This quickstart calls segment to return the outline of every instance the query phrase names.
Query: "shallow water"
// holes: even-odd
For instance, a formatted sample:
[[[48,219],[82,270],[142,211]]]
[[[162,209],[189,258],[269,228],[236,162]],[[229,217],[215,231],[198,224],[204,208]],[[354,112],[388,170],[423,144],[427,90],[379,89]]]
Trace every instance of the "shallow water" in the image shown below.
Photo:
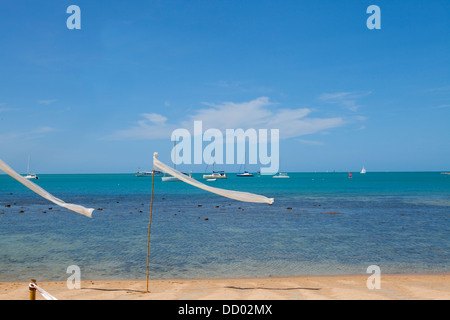
[[[450,176],[432,172],[411,173],[369,173],[362,175],[355,173],[350,180],[347,173],[292,173],[290,179],[273,179],[269,176],[241,178],[229,173],[229,179],[206,182],[217,187],[252,192],[275,198],[274,205],[244,203],[214,195],[182,183],[163,183],[156,177],[150,247],[150,277],[154,279],[177,278],[259,277],[334,274],[365,274],[368,266],[377,264],[383,273],[436,273],[449,271],[449,251]],[[68,265],[79,265],[83,279],[141,279],[146,277],[147,236],[150,205],[151,178],[138,178],[131,174],[114,175],[41,175],[36,183],[64,201],[79,204],[97,209],[91,219],[59,207],[36,195],[8,176],[0,175],[0,281],[65,280],[70,275],[66,273]],[[201,174],[194,174],[194,178],[201,179]]]

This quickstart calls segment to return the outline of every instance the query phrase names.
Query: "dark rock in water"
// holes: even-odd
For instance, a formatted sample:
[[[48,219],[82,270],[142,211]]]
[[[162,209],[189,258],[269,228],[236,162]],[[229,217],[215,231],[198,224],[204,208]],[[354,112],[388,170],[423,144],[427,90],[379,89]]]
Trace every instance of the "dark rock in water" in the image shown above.
[[[218,204],[217,206],[216,204],[216,208],[219,208]]]
[[[8,208],[12,206],[9,204],[8,204],[4,206]]]
[[[342,214],[338,212],[325,212],[324,214],[334,215],[337,214]]]
[[[198,207],[202,207],[203,206],[199,204]]]
[[[47,208],[50,210],[52,210],[52,207],[49,207],[51,208]]]
[[[206,218],[204,220],[206,221],[210,219]]]
[[[104,208],[99,208],[96,210],[102,211],[103,209]]]
[[[47,211],[43,211],[43,213],[47,213]]]
[[[0,214],[4,214],[3,210],[2,212],[1,210]]]
[[[292,210],[292,207],[288,207],[285,209],[289,210]]]
[[[22,210],[20,210],[19,213],[24,213],[24,211]]]
[[[9,193],[9,195],[13,195],[13,193]]]

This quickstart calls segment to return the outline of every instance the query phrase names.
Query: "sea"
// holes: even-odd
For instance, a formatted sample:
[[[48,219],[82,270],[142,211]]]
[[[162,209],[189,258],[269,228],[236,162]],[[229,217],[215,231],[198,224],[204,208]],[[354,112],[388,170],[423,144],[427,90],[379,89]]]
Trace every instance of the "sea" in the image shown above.
[[[353,173],[351,179],[346,172],[324,173],[289,173],[290,179],[274,179],[270,176],[239,177],[228,172],[228,179],[208,182],[202,179],[202,173],[193,174],[194,178],[215,187],[259,194],[276,199],[272,205],[241,202],[222,197],[181,182],[162,182],[160,177],[155,177],[149,248],[149,279],[194,279],[217,278],[280,277],[311,275],[333,275],[368,274],[371,266],[378,266],[382,274],[425,274],[446,273],[450,272],[450,176],[436,172],[381,172]],[[83,280],[107,280],[146,279],[147,269],[147,250],[152,184],[152,177],[137,177],[133,174],[43,174],[34,182],[55,196],[67,202],[95,209],[92,219],[60,207],[42,198],[8,176],[0,174],[0,281],[51,281],[66,280],[71,274],[73,266],[78,266]]]

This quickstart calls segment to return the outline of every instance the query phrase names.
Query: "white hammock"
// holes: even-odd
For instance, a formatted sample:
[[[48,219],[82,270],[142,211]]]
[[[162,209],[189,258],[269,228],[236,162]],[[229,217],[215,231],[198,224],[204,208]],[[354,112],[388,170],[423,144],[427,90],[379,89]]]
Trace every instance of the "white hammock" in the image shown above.
[[[217,194],[222,196],[240,201],[249,202],[262,203],[266,203],[271,204],[275,201],[273,198],[268,198],[264,196],[250,193],[223,189],[212,187],[204,184],[194,179],[189,177],[182,173],[166,165],[159,161],[156,157],[159,154],[155,152],[154,154],[153,161],[154,167],[175,177],[182,181],[201,189]]]
[[[0,158],[0,170],[4,171],[4,172],[30,189],[44,198],[60,206],[73,211],[79,213],[88,217],[92,217],[92,212],[95,210],[91,208],[86,208],[82,206],[68,203],[66,203],[62,200],[55,197],[39,186],[28,180],[23,177],[17,173],[4,162]]]

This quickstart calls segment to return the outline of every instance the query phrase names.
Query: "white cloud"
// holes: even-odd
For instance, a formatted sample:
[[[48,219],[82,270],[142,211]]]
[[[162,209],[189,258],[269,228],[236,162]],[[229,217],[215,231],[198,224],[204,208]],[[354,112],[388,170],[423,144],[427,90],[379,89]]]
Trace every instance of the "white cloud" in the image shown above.
[[[128,129],[120,130],[106,137],[102,138],[102,140],[145,140],[164,139],[170,136],[171,132],[178,127],[175,125],[167,125],[167,118],[162,115],[154,113],[145,113],[141,114],[142,120],[137,121],[137,124]]]
[[[219,104],[202,103],[209,107],[196,110],[193,114],[186,116],[187,120],[172,123],[168,123],[167,118],[159,114],[141,114],[142,119],[130,128],[118,131],[104,138],[108,140],[125,140],[132,139],[139,140],[168,139],[173,131],[178,128],[184,128],[188,130],[193,134],[193,125],[194,121],[202,121],[204,131],[209,128],[215,128],[220,130],[224,133],[226,129],[280,129],[280,139],[296,137],[316,133],[344,125],[347,122],[341,117],[322,118],[310,116],[314,111],[308,108],[290,109],[279,109],[277,104],[272,102],[266,97],[260,97],[252,101],[236,103],[234,102],[226,102]]]
[[[303,139],[299,139],[296,141],[302,142],[300,143],[314,146],[323,146],[324,144],[324,142],[320,141],[307,140]]]
[[[49,105],[57,101],[56,99],[48,99],[46,100],[39,100],[38,103],[44,105]]]
[[[54,128],[47,126],[42,126],[44,127],[40,127],[30,132],[34,134],[39,134],[51,132],[56,131]]]
[[[360,106],[357,101],[358,99],[371,94],[370,90],[369,92],[347,92],[327,93],[323,94],[318,98],[325,102],[338,105],[345,109],[355,112],[360,108]]]
[[[48,126],[43,126],[32,130],[28,130],[19,132],[12,132],[0,134],[0,142],[8,142],[10,143],[15,141],[16,140],[29,140],[38,139],[43,137],[48,133],[56,131],[56,129]]]

